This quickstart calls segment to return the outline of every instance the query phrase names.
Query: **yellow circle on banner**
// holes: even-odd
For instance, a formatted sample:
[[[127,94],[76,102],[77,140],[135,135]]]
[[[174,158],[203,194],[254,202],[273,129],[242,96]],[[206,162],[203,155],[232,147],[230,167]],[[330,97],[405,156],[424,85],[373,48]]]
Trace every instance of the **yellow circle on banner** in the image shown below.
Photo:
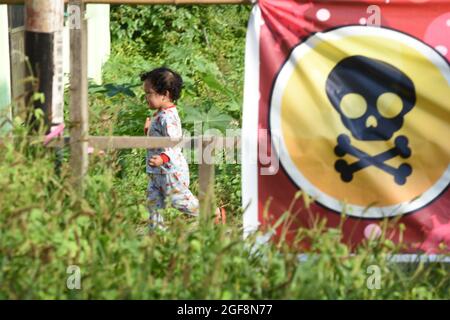
[[[349,26],[314,35],[305,42],[296,47],[278,75],[272,95],[270,119],[273,144],[287,173],[296,184],[328,208],[359,217],[379,218],[403,214],[423,207],[440,195],[448,186],[450,179],[450,145],[448,141],[450,134],[450,69],[446,60],[425,44],[400,32],[383,28],[360,26]],[[327,80],[331,72],[340,61],[351,56],[362,56],[392,65],[412,80],[415,89],[416,101],[412,109],[404,115],[403,124],[389,140],[358,140],[343,122],[341,116],[330,101],[326,91]],[[410,153],[404,156],[394,155],[383,160],[380,165],[367,164],[361,169],[354,171],[350,181],[344,181],[336,166],[338,161],[344,161],[350,166],[358,166],[368,159],[372,161],[376,157],[396,148],[394,140],[398,137],[406,137]],[[397,117],[404,105],[395,94],[386,93],[379,97],[376,106],[382,117],[389,118]],[[357,94],[347,94],[340,107],[349,118],[361,117],[367,108]],[[351,148],[362,151],[368,158],[348,153],[340,154],[336,152],[337,139],[341,134],[349,137]],[[412,169],[402,185],[395,180],[393,172],[397,172],[402,165]],[[377,125],[375,117],[367,118],[367,125]]]

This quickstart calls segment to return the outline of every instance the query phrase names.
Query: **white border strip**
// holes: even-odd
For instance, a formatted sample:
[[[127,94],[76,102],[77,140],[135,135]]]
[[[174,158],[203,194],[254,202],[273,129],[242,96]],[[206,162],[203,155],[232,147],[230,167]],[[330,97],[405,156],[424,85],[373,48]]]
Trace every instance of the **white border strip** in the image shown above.
[[[390,263],[450,263],[450,256],[435,254],[395,254],[393,255],[387,255],[386,260]],[[299,254],[297,257],[299,262],[307,262],[310,258],[314,258],[315,254]],[[355,254],[350,255],[355,257]]]
[[[258,164],[257,160],[258,148],[258,135],[259,101],[260,96],[259,85],[259,71],[260,63],[259,48],[260,28],[263,23],[259,6],[255,5],[252,10],[248,25],[246,43],[244,88],[243,111],[241,146],[241,164],[242,175],[241,180],[242,206],[245,210],[243,217],[244,237],[257,230],[259,225],[258,216]]]
[[[390,263],[450,263],[450,255],[442,254],[424,254],[426,253],[418,254],[411,253],[403,254],[391,254],[386,256],[386,260]],[[257,237],[255,243],[251,249],[251,253],[256,253],[260,247],[267,244],[275,233],[273,230]],[[315,253],[299,253],[297,256],[297,260],[299,263],[306,262],[310,259],[314,259],[314,258],[319,256],[321,254]],[[351,253],[350,256],[355,256],[358,254]]]
[[[442,254],[424,254],[426,253],[419,254],[409,253],[407,254],[392,254],[386,256],[386,260],[390,263],[450,263],[450,255]],[[256,252],[260,246],[265,245],[270,241],[275,232],[271,231],[263,235],[257,237],[255,245],[252,248],[253,252]],[[298,263],[305,262],[313,258],[321,254],[313,253],[303,253],[297,255]],[[356,256],[356,254],[350,254],[350,256]]]

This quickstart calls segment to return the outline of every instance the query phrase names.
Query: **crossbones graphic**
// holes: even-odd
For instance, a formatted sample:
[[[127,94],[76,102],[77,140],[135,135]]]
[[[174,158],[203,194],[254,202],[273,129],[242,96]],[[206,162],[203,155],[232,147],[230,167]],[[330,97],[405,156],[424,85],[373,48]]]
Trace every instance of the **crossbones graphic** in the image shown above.
[[[335,170],[341,174],[341,179],[345,182],[350,182],[353,178],[353,173],[370,166],[374,166],[393,176],[396,183],[402,185],[406,183],[406,179],[412,172],[412,167],[406,163],[401,164],[398,168],[393,167],[385,163],[386,161],[399,156],[405,159],[411,155],[411,150],[408,146],[408,139],[404,136],[398,136],[395,140],[395,145],[394,147],[375,156],[371,156],[363,151],[351,145],[350,137],[344,134],[340,134],[337,139],[337,145],[334,151],[338,157],[342,157],[348,154],[353,156],[359,160],[350,164],[345,159],[340,159],[335,162]]]

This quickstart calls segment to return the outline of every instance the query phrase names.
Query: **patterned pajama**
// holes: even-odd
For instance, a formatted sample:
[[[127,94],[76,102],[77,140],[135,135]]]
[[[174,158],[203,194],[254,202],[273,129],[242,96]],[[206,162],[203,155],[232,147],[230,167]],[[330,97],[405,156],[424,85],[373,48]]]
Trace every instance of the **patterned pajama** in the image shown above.
[[[160,225],[165,221],[159,211],[169,205],[184,213],[193,216],[198,216],[199,204],[197,199],[189,189],[189,171],[187,163],[179,147],[173,148],[164,148],[148,149],[146,158],[147,168],[146,170],[149,177],[149,182],[147,190],[147,204],[150,215],[151,227],[156,223]],[[164,109],[157,111],[152,119],[148,134],[150,136],[154,136],[178,138],[182,136],[181,122],[178,115],[176,107]],[[149,166],[149,161],[152,156],[161,154],[162,152],[170,158],[170,161],[158,167]]]

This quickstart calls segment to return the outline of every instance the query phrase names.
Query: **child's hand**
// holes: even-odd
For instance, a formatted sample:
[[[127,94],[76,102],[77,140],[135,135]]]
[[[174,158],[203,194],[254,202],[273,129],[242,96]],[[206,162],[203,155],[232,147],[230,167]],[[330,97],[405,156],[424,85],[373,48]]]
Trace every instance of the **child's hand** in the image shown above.
[[[163,160],[162,157],[158,155],[154,155],[149,161],[149,165],[151,166],[155,166],[158,167],[162,165],[163,164]]]
[[[146,136],[150,127],[150,121],[151,123],[150,117],[147,117],[146,120],[144,127],[144,133]]]

